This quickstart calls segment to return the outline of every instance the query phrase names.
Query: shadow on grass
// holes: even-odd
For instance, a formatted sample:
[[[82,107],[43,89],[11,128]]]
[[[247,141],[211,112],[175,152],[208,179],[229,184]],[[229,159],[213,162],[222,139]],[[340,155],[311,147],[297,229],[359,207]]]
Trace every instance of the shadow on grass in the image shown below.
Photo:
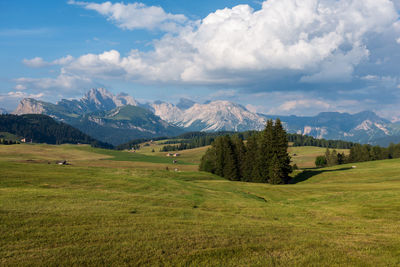
[[[315,169],[311,169],[305,170],[304,171],[296,175],[290,182],[290,184],[296,184],[307,180],[316,175],[323,173],[332,172],[343,171],[353,169],[350,167],[346,167],[344,168],[329,170]]]

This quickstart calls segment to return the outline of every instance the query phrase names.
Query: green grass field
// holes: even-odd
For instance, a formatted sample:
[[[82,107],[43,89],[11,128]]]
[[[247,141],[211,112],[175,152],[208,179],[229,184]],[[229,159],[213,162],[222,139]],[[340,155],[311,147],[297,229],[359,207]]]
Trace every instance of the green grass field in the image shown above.
[[[226,181],[210,174],[196,171],[199,151],[190,151],[184,164],[179,165],[180,172],[167,171],[168,162],[142,155],[133,155],[115,151],[110,152],[83,146],[14,145],[0,147],[0,266],[26,265],[35,266],[96,265],[129,266],[133,265],[204,266],[394,266],[400,265],[400,160],[390,160],[337,166],[331,168],[307,170],[295,178],[294,184],[277,186]],[[72,164],[67,166],[56,165],[54,161],[66,159]]]

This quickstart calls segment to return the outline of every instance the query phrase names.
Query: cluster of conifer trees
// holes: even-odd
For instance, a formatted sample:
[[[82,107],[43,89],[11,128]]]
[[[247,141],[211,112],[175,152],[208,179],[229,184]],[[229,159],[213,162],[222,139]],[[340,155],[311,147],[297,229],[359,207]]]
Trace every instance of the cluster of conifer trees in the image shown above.
[[[18,142],[16,141],[4,139],[0,139],[0,144],[4,145],[8,145],[17,144]]]
[[[81,143],[86,144],[90,144],[94,147],[99,147],[112,149],[114,147],[109,144],[101,142],[87,135],[67,124],[55,121],[54,119],[48,116],[39,114],[28,114],[19,116],[6,114],[8,115],[0,115],[0,132],[7,132],[17,136],[26,138],[36,143],[59,144],[69,143],[74,144]]]
[[[287,151],[288,147],[287,135],[282,125],[281,121],[277,119],[274,124],[272,120],[269,120],[264,130],[260,133],[251,135],[247,140],[246,145],[239,136],[230,136],[228,135],[216,138],[211,147],[202,158],[200,166],[200,170],[210,172],[230,180],[239,181],[279,184],[288,183],[290,174],[292,170],[290,163],[290,157]]]
[[[324,156],[318,156],[315,162],[316,166],[321,167],[338,165],[348,163],[352,163],[369,161],[389,159],[400,158],[400,144],[392,144],[386,148],[378,146],[365,145],[355,144],[350,150],[349,156],[343,153],[339,153],[335,150],[329,151],[331,150],[327,149]]]
[[[292,146],[309,146],[324,147],[328,148],[345,149],[349,149],[355,145],[356,143],[340,140],[334,140],[318,139],[311,136],[304,135],[298,134],[288,134],[288,141],[292,143]]]

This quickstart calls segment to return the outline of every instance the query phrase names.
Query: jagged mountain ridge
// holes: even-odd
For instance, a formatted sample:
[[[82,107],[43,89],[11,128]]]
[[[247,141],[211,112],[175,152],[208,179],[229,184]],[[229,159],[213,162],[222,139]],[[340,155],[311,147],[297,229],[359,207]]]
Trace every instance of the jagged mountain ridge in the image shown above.
[[[288,132],[309,135],[318,138],[333,139],[364,143],[374,143],[375,139],[383,138],[389,136],[400,135],[400,124],[392,123],[388,120],[381,118],[371,111],[365,111],[355,114],[332,112],[324,112],[312,117],[285,116],[258,114],[249,111],[243,106],[227,101],[210,101],[204,104],[195,104],[190,108],[183,110],[176,105],[158,101],[151,105],[154,112],[163,119],[175,125],[190,131],[220,131],[224,130],[231,131],[258,130],[263,129],[265,124],[266,120],[280,118]]]
[[[116,96],[104,89],[91,89],[82,99],[76,100],[69,100],[63,99],[55,104],[36,100],[30,98],[22,100],[14,113],[18,115],[25,114],[42,114],[50,116],[55,119],[69,124],[90,135],[102,141],[117,145],[138,138],[145,138],[159,136],[172,136],[177,135],[183,132],[181,129],[166,122],[161,119],[148,110],[138,106],[138,104],[135,99],[125,94],[120,94]]]
[[[200,104],[196,103],[186,109],[181,109],[177,106],[170,103],[160,102],[156,102],[151,105],[155,114],[159,116],[163,119],[177,126],[185,129],[189,131],[235,131],[258,130],[263,129],[266,121],[263,117],[249,111],[244,106],[227,101],[213,101],[206,104]]]
[[[209,101],[203,104],[196,103],[188,99],[182,99],[176,104],[159,101],[143,104],[139,103],[133,98],[125,94],[114,95],[104,89],[92,89],[80,100],[62,100],[54,104],[32,99],[26,99],[22,100],[15,113],[20,114],[32,113],[49,115],[58,120],[66,122],[74,126],[100,140],[114,144],[125,142],[135,138],[159,136],[170,136],[187,131],[235,131],[262,130],[267,120],[279,117],[283,122],[288,132],[309,135],[317,138],[336,139],[364,143],[373,143],[377,139],[400,135],[400,125],[379,117],[374,112],[366,111],[355,114],[332,112],[326,112],[310,117],[265,115],[252,112],[241,105],[226,101]]]
[[[78,100],[71,100],[63,99],[55,104],[50,103],[28,98],[22,100],[14,113],[18,115],[23,114],[41,114],[44,112],[57,112],[81,114],[91,112],[116,109],[115,108],[127,105],[137,106],[138,104],[134,98],[124,93],[114,95],[103,88],[93,88],[84,95],[84,97]]]
[[[354,114],[334,112],[324,112],[312,117],[284,116],[279,116],[284,123],[288,132],[314,136],[314,137],[318,138],[342,140],[364,143],[373,143],[375,139],[400,134],[400,128],[398,124],[391,123],[391,122],[378,116],[374,112],[368,111],[364,111],[359,113]],[[274,118],[275,116],[262,115],[267,118]]]

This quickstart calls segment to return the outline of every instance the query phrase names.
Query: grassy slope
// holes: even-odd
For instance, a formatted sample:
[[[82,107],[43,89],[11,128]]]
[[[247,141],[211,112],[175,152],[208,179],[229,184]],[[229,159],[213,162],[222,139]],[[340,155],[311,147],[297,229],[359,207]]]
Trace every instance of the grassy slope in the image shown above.
[[[315,167],[315,158],[320,155],[324,155],[326,150],[326,148],[316,147],[311,147],[307,146],[309,147],[291,147],[289,148],[289,152],[292,158],[292,161],[298,165],[298,167],[303,168],[311,168]],[[346,154],[350,153],[348,149],[336,149],[337,152],[340,153],[344,152]],[[293,155],[296,154],[296,156]]]
[[[0,236],[0,265],[70,265],[75,264],[106,265],[130,265],[134,264],[155,265],[279,265],[287,266],[324,265],[394,266],[400,264],[400,175],[400,159],[356,164],[358,168],[352,169],[346,165],[306,173],[308,180],[292,185],[276,186],[225,181],[209,174],[196,172],[170,172],[153,167],[165,165],[153,163],[114,161],[100,150],[89,150],[74,146],[0,146]],[[73,165],[60,166],[46,162],[67,156]]]
[[[295,163],[301,168],[311,168],[315,167],[315,158],[320,155],[324,155],[326,148],[314,147],[289,147],[289,154],[291,155],[293,163]],[[199,164],[201,158],[209,147],[210,146],[181,151],[176,151],[182,155],[177,159],[185,162]],[[164,145],[159,144],[166,141],[164,140],[162,141],[157,141],[153,143],[147,143],[151,146],[142,146],[139,152],[148,155],[163,157],[168,153],[166,152],[159,152]],[[343,152],[347,154],[349,150],[345,149],[337,149],[337,152]],[[153,148],[155,152],[151,152]]]

